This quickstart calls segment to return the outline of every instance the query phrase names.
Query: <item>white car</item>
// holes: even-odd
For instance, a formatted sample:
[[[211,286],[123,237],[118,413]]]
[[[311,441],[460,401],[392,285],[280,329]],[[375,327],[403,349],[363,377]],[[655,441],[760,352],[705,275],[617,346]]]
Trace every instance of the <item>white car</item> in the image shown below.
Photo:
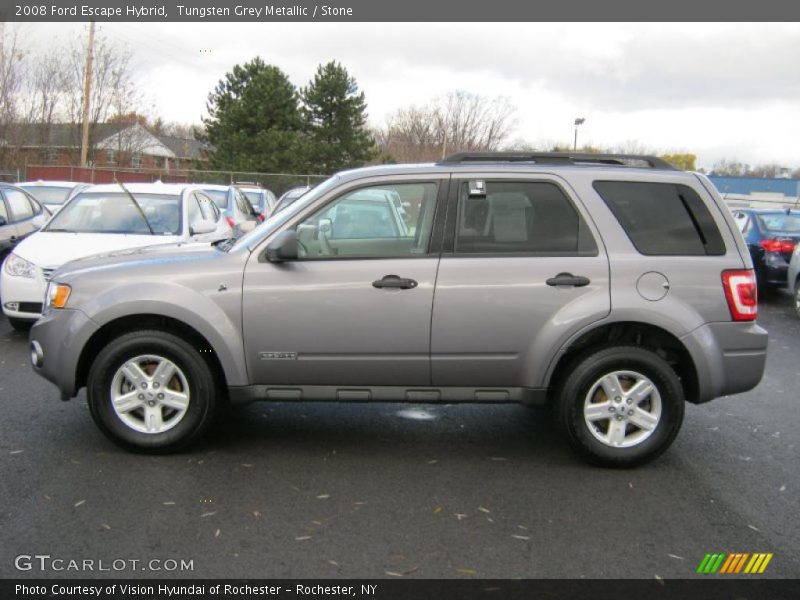
[[[23,330],[40,317],[47,283],[53,271],[65,263],[79,258],[150,245],[183,242],[214,242],[232,237],[232,231],[222,212],[200,188],[188,185],[155,183],[151,184],[129,184],[123,188],[120,184],[90,186],[75,196],[39,231],[20,242],[6,258],[0,271],[0,295],[3,311],[14,329]]]
[[[230,186],[209,184],[199,184],[202,189],[216,204],[224,213],[229,224],[234,229],[236,236],[251,231],[260,221],[258,215],[240,189],[235,184]]]
[[[50,181],[38,180],[36,181],[21,182],[16,185],[31,194],[53,214],[54,214],[73,196],[90,186],[90,184],[67,181]]]

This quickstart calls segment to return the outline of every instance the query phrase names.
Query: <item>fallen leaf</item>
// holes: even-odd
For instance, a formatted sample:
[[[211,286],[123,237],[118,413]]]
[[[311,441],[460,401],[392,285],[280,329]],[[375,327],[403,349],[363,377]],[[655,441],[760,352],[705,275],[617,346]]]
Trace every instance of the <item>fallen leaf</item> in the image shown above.
[[[107,524],[104,523],[100,525],[107,530],[111,530],[111,526]]]
[[[162,504],[166,506],[171,506],[177,504],[173,501],[166,501],[162,503]]]
[[[221,532],[221,530],[220,529],[216,529],[215,534],[214,532],[214,537],[217,538],[218,538]]]
[[[524,530],[528,530],[528,527],[527,527],[523,525],[519,525],[518,523],[517,528]]]
[[[528,536],[519,535],[515,534],[512,534],[512,538],[514,538],[520,540],[527,541],[525,540],[530,540],[530,537]]]
[[[256,510],[257,511],[253,511],[253,513],[252,513],[255,518],[260,518],[261,516],[261,512]]]
[[[11,451],[10,454],[13,455],[19,454],[23,452],[23,450],[13,450],[15,451]]]
[[[312,536],[299,536],[294,538],[297,541],[303,541],[308,540],[312,538]]]
[[[78,507],[82,505],[87,501],[84,500],[80,500],[74,504],[74,507]]]
[[[437,514],[441,513],[443,509],[442,508],[441,506],[438,506],[433,509],[433,514]]]
[[[395,572],[391,571],[385,571],[385,574],[390,576],[397,577],[401,577],[404,576],[400,573]]]
[[[750,524],[748,524],[748,527],[753,530],[757,532],[760,532],[761,530],[754,526]]]
[[[211,512],[206,512],[200,515],[200,518],[203,518],[215,515],[219,511],[209,511]]]
[[[330,494],[321,494],[317,496],[317,499],[326,499],[330,498]]]
[[[469,515],[459,513],[455,513],[454,515],[459,521],[467,517]]]
[[[490,513],[492,512],[488,509],[482,506],[480,506],[479,505],[478,510],[485,513]]]
[[[45,493],[44,498],[49,501],[53,499],[48,495],[47,496]]]
[[[786,485],[782,485],[779,489],[780,492],[784,492],[786,489]]]
[[[332,565],[338,567],[339,565],[340,564],[333,560],[328,560],[327,562]]]
[[[673,554],[669,553],[671,554],[668,554],[669,557],[680,560],[684,560],[684,557],[683,557]]]

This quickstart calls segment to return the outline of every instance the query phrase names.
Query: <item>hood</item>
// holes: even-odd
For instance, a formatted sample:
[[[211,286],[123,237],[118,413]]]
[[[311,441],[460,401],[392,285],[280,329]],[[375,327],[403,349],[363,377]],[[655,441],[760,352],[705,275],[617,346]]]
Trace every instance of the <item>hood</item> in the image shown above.
[[[52,277],[65,283],[77,276],[84,276],[91,273],[102,277],[122,281],[138,269],[144,273],[157,274],[168,279],[189,274],[202,263],[218,259],[229,255],[216,249],[208,242],[182,242],[135,248],[131,248],[84,257],[66,263],[55,272]]]
[[[40,267],[47,268],[56,268],[70,261],[86,257],[108,254],[124,250],[164,244],[173,245],[181,239],[176,236],[132,235],[122,234],[76,233],[41,231],[31,235],[16,246],[14,253]]]

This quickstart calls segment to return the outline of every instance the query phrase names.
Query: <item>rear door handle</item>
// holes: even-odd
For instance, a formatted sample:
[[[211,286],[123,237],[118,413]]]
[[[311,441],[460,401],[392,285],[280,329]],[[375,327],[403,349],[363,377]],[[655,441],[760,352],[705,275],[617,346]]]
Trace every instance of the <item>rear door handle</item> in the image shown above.
[[[376,288],[405,289],[412,289],[418,286],[418,282],[412,279],[402,278],[396,275],[387,275],[379,280],[373,281],[372,286]]]
[[[584,276],[575,276],[570,273],[563,272],[558,274],[554,277],[546,280],[546,284],[550,286],[563,286],[582,287],[587,285],[590,283],[590,279]]]

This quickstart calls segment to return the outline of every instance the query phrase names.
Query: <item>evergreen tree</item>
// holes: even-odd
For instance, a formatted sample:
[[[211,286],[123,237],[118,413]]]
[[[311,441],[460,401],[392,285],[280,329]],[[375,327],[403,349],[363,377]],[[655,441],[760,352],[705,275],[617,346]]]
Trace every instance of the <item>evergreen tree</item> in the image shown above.
[[[215,148],[211,163],[214,168],[258,172],[298,172],[307,168],[306,151],[303,116],[298,105],[299,99],[297,91],[288,78],[278,67],[266,64],[261,58],[257,57],[243,65],[235,65],[209,96],[207,106],[210,117],[203,120],[207,130],[207,139]]]
[[[360,166],[376,155],[375,142],[366,124],[366,105],[364,93],[359,91],[356,81],[349,74],[346,69],[335,61],[319,66],[314,77],[301,92],[308,135],[308,151],[312,169],[321,173],[332,173],[345,168]]]

